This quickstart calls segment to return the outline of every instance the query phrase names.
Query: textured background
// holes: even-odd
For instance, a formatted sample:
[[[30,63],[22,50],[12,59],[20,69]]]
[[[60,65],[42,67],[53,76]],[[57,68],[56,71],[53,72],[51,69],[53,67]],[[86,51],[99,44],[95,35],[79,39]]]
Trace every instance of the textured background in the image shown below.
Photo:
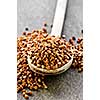
[[[43,90],[39,89],[41,90],[35,91],[33,92],[33,96],[28,99],[31,100],[83,100],[83,74],[77,73],[77,71],[72,69],[69,69],[69,70],[62,74],[55,77],[48,77],[47,82],[49,88],[46,91],[45,89]],[[38,29],[42,27],[43,26],[43,22],[47,22],[49,26],[48,27],[48,31],[49,33],[51,29],[50,26],[53,22],[54,12],[55,12],[56,4],[57,0],[17,0],[17,32],[19,37],[24,30],[25,32],[25,27],[28,27],[30,32],[31,31],[34,29]],[[71,36],[75,36],[78,37],[82,35],[80,32],[83,27],[83,0],[69,0],[68,5],[68,9],[67,7],[65,22],[63,32],[66,36],[67,41]],[[17,94],[17,100],[24,100],[24,99],[20,94]]]

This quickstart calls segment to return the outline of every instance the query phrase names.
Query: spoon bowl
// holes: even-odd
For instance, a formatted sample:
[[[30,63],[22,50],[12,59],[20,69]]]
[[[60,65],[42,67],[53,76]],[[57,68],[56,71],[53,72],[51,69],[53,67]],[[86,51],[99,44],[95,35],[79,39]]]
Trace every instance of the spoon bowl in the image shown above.
[[[69,68],[70,68],[71,65],[73,60],[73,55],[71,58],[68,63],[61,67],[53,70],[49,70],[41,68],[39,68],[31,63],[32,60],[31,60],[29,56],[27,58],[30,69],[34,72],[42,75],[55,75],[60,74],[64,72]]]

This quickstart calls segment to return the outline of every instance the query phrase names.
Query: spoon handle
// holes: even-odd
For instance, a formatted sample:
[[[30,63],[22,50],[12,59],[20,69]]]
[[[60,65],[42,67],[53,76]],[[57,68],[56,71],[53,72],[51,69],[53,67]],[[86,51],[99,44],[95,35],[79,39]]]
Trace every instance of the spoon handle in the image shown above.
[[[51,35],[59,36],[60,38],[62,30],[65,16],[66,8],[68,0],[58,0],[57,3],[55,14],[53,23],[53,27],[51,31]]]

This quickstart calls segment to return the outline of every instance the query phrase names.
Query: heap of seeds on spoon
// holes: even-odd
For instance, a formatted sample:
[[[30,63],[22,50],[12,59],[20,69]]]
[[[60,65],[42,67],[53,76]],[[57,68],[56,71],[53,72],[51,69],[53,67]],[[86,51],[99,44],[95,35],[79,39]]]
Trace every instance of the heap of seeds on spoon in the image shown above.
[[[23,32],[23,36],[18,37],[17,40],[17,92],[21,92],[23,96],[27,99],[29,98],[29,95],[32,95],[32,90],[36,90],[40,88],[47,88],[46,83],[45,85],[45,80],[46,80],[45,76],[39,75],[30,70],[27,60],[27,56],[29,55],[32,60],[32,64],[33,64],[40,68],[44,68],[50,70],[48,69],[52,69],[52,70],[60,67],[67,63],[71,58],[72,55],[74,55],[74,59],[73,64],[74,68],[76,68],[81,71],[83,67],[82,66],[82,59],[78,57],[82,56],[82,53],[80,55],[76,53],[75,54],[76,50],[78,53],[82,52],[82,43],[84,42],[80,41],[76,48],[76,45],[72,45],[72,43],[68,42],[64,39],[57,37],[48,35],[47,31],[44,29],[40,29],[42,30],[34,30],[33,32],[29,33]],[[26,90],[29,89],[30,91]],[[76,63],[77,61],[77,65]],[[77,66],[79,67],[76,67]]]
[[[53,70],[63,66],[64,65],[71,59],[72,53],[72,49],[70,44],[65,40],[58,37],[47,35],[49,34],[42,34],[41,31],[38,35],[37,33],[38,32],[34,33],[37,36],[34,39],[34,40],[27,42],[30,43],[31,48],[32,47],[28,53],[30,57],[31,61],[32,64],[39,68],[41,68],[49,70]]]

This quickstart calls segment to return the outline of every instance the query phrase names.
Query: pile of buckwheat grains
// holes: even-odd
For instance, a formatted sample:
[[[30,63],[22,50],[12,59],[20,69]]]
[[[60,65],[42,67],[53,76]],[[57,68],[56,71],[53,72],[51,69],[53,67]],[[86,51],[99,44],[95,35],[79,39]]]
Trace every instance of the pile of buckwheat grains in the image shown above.
[[[26,99],[28,99],[31,94],[32,96],[32,90],[37,90],[40,88],[47,88],[46,83],[45,85],[46,76],[40,75],[37,74],[30,70],[27,60],[27,56],[29,55],[32,60],[32,64],[36,65],[37,67],[44,68],[49,70],[50,69],[55,69],[60,67],[67,63],[71,58],[72,54],[74,57],[72,67],[73,68],[78,69],[78,70],[80,73],[83,69],[83,39],[79,37],[77,41],[78,45],[75,44],[76,37],[72,37],[69,41],[67,41],[64,39],[57,37],[48,35],[48,34],[45,28],[42,29],[38,30],[34,30],[33,32],[29,33],[23,32],[23,36],[18,37],[17,40],[17,92],[21,92],[23,96]]]
[[[17,40],[17,92],[21,92],[23,96],[27,99],[29,98],[29,95],[32,95],[32,91],[30,90],[37,90],[39,88],[47,88],[47,87],[44,80],[45,80],[45,77],[41,75],[39,75],[31,71],[28,65],[27,58],[28,53],[33,46],[32,41],[38,34],[45,34],[43,35],[48,34],[44,32],[46,31],[40,30],[35,30],[35,31],[31,33],[27,33],[27,35],[24,31],[24,34],[23,32],[24,36],[18,37]],[[31,91],[26,90],[28,89]]]
[[[71,59],[72,53],[72,49],[70,44],[65,40],[58,37],[47,35],[49,34],[42,34],[40,35],[38,34],[35,39],[30,43],[33,45],[34,45],[34,48],[33,46],[28,54],[30,55],[30,59],[32,59],[31,63],[35,65],[37,67],[49,70],[53,70],[63,66],[64,65]]]
[[[83,38],[81,37],[78,38],[77,41],[75,37],[71,37],[73,38],[69,39],[69,41],[73,48],[73,62],[71,67],[78,70],[78,72],[82,72],[83,70]],[[75,39],[77,43],[76,45],[75,41]]]

